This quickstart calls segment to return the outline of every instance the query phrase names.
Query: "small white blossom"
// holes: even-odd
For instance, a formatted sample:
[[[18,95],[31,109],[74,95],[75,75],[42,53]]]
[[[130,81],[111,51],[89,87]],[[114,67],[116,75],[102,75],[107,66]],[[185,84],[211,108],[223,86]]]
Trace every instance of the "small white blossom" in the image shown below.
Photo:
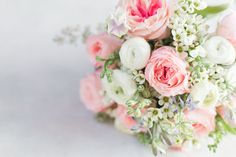
[[[204,20],[202,16],[195,14],[188,14],[185,12],[179,11],[177,10],[173,16],[171,18],[170,22],[169,27],[172,31],[171,32],[173,36],[174,41],[175,41],[174,45],[175,45],[178,52],[188,51],[197,47],[202,40],[205,35],[206,31],[206,29],[204,25]]]
[[[173,100],[169,97],[161,96],[158,97],[159,99],[158,103],[160,106],[164,106],[169,105],[173,103]]]
[[[195,58],[199,56],[204,58],[205,56],[206,58],[206,50],[201,46],[196,47],[194,50],[190,51],[190,53],[189,53],[191,57]]]

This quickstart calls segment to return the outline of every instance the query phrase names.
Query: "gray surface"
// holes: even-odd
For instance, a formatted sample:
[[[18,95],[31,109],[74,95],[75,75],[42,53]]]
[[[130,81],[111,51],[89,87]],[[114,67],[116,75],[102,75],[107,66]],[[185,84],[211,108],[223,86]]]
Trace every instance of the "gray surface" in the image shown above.
[[[113,8],[116,2],[115,0],[101,0],[94,5],[92,0],[0,0],[0,105],[0,157],[122,157],[131,156],[142,157],[151,157],[150,150],[139,144],[134,138],[119,132],[111,126],[97,123],[90,112],[86,111],[78,98],[79,79],[91,70],[89,62],[87,58],[84,46],[80,45],[76,47],[70,46],[59,47],[51,41],[53,36],[59,32],[62,27],[69,25],[80,24],[81,26],[90,25],[94,25],[104,20],[107,15]],[[201,155],[203,157],[221,157],[226,154],[229,157],[235,152],[232,145],[236,144],[236,138],[229,138],[221,145],[222,149],[215,155],[207,152],[206,149],[187,156],[192,157]],[[168,156],[182,156],[177,154],[173,155]]]

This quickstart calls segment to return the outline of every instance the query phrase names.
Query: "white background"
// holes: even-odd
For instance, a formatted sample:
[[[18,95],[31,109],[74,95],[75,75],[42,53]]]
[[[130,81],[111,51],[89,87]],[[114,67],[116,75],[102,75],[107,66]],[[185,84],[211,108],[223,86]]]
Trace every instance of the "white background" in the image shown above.
[[[95,24],[104,21],[106,16],[112,11],[117,0],[9,0],[0,0],[0,157],[131,157],[152,157],[150,150],[137,142],[135,138],[120,133],[111,126],[97,123],[94,119],[92,114],[86,110],[80,101],[78,96],[79,80],[87,73],[93,71],[88,60],[84,46],[80,43],[77,47],[71,46],[63,46],[59,47],[52,42],[52,38],[65,26],[79,24],[82,26],[90,25],[95,26]],[[184,154],[168,154],[169,157],[181,156],[196,157],[194,156],[209,157],[234,157],[235,150],[236,138],[229,137],[223,141],[217,154],[209,153],[206,148],[188,155]]]

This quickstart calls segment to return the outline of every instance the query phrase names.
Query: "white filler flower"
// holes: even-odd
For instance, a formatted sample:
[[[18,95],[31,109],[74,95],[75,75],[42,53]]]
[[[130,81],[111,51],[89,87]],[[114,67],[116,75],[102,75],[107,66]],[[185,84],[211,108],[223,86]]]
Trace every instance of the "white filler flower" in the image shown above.
[[[144,68],[148,62],[148,61],[150,57],[151,50],[150,46],[146,40],[142,38],[138,37],[134,37],[136,38],[132,38],[126,41],[122,46],[119,53],[121,61],[121,62],[125,67],[130,69],[133,70],[139,70]]]
[[[121,105],[125,105],[126,101],[130,99],[134,95],[137,90],[137,87],[131,76],[124,72],[120,70],[114,70],[112,76],[112,82],[108,82],[107,78],[102,79],[102,83],[107,95],[113,100],[117,103]]]
[[[216,86],[212,83],[207,80],[205,80],[201,82],[193,86],[193,87],[190,94],[193,100],[193,101],[197,103],[199,107],[204,107],[208,108],[215,107],[217,105],[219,98],[219,91],[217,86]]]
[[[236,73],[236,63],[228,69],[226,76],[226,80],[229,84],[230,85],[235,88],[236,88],[236,75],[235,77]]]
[[[205,48],[207,53],[207,59],[211,62],[217,64],[226,65],[230,65],[234,63],[236,58],[236,53],[234,48],[232,44],[227,40],[222,37],[218,36],[213,36],[215,37],[211,37],[209,40],[208,39],[204,45]]]

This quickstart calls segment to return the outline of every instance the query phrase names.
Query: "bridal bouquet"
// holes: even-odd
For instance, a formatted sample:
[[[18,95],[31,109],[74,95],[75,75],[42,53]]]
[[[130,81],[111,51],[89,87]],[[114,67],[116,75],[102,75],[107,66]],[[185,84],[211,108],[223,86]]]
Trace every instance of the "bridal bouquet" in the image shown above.
[[[155,155],[171,150],[184,151],[200,144],[202,140],[207,138],[211,139],[208,146],[211,151],[216,151],[218,145],[225,134],[236,134],[236,18],[236,12],[231,9],[231,2],[220,5],[211,5],[205,0],[120,0],[114,11],[107,19],[104,29],[100,32],[93,34],[86,32],[85,39],[89,57],[94,68],[94,73],[87,75],[80,83],[80,89],[81,99],[89,110],[93,111],[100,120],[112,120],[116,128],[124,132],[135,136],[143,143],[151,147]]]

